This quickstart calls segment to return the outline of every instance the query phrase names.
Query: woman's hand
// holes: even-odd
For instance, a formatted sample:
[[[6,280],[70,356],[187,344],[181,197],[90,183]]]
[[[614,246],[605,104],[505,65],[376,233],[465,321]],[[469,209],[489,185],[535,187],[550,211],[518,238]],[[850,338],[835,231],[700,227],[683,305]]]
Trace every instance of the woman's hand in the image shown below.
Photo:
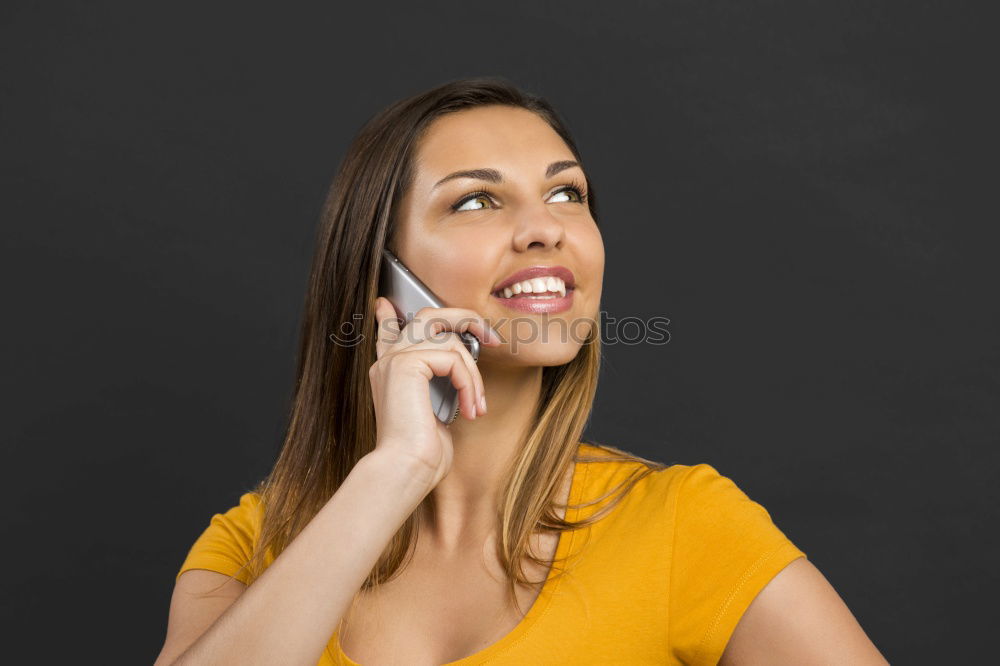
[[[500,338],[475,311],[457,308],[422,308],[401,332],[394,307],[385,297],[376,299],[375,315],[377,320],[376,361],[369,369],[377,426],[376,450],[409,462],[415,461],[427,469],[428,493],[449,472],[453,456],[452,440],[449,428],[437,418],[431,407],[429,381],[435,376],[450,376],[452,385],[457,389],[461,414],[471,420],[484,413],[484,384],[476,363],[457,335],[463,332],[472,332],[483,344],[500,345]]]

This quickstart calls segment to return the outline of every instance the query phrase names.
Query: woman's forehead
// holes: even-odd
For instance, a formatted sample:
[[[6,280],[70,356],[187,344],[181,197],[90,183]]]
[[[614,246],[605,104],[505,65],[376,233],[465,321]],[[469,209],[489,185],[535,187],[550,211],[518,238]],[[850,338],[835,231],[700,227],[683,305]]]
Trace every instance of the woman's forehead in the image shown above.
[[[417,186],[427,193],[442,179],[457,171],[481,169],[494,169],[511,178],[544,178],[547,166],[554,161],[575,159],[560,136],[538,114],[522,109],[499,107],[485,107],[445,115],[434,122],[422,139],[415,157]]]

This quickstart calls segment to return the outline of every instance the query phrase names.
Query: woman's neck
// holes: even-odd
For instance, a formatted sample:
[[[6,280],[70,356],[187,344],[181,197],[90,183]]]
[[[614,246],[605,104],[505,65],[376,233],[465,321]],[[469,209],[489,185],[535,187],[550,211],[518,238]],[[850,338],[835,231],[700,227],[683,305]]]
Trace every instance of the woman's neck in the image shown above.
[[[431,492],[430,499],[419,506],[421,537],[432,541],[437,549],[444,552],[465,550],[473,543],[481,543],[494,529],[501,479],[512,459],[516,456],[524,438],[533,422],[540,393],[543,367],[537,366],[490,366],[481,362],[479,368],[484,382],[488,413],[471,421],[460,415],[449,427],[452,436],[454,453],[450,471]]]

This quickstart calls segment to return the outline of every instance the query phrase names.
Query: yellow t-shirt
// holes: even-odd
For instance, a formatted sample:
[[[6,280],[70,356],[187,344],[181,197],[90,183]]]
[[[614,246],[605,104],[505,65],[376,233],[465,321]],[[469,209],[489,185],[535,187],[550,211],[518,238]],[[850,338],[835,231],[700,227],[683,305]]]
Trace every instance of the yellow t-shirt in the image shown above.
[[[772,521],[768,512],[709,464],[673,465],[644,477],[615,508],[595,525],[561,535],[555,557],[571,556],[564,564],[570,573],[557,579],[554,571],[522,621],[502,639],[482,651],[449,664],[465,666],[484,664],[698,664],[716,664],[741,616],[759,591],[792,560],[805,556]],[[232,575],[247,561],[262,519],[259,497],[246,492],[236,507],[212,516],[210,525],[194,543],[177,576],[189,569],[206,569]],[[642,463],[624,462],[577,463],[571,487],[570,504],[596,499],[617,485]],[[356,665],[341,649],[336,631],[317,666]],[[566,513],[570,521],[592,514],[607,501]],[[584,456],[607,456],[605,450],[583,443],[578,451]],[[236,577],[247,583],[245,572]]]

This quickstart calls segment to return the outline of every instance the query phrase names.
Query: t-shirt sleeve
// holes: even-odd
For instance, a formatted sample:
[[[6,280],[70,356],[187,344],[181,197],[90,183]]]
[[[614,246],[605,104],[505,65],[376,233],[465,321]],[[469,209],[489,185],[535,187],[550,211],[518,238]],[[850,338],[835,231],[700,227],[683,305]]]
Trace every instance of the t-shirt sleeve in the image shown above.
[[[222,513],[213,514],[209,525],[195,541],[176,576],[175,581],[184,572],[191,569],[205,569],[233,576],[245,584],[249,584],[249,573],[244,567],[250,559],[262,520],[261,506],[259,496],[253,492],[242,494],[239,504]]]
[[[717,664],[742,615],[756,596],[785,566],[805,553],[795,546],[773,522],[767,509],[752,500],[730,479],[721,475],[709,464],[698,464],[691,468],[681,482],[678,490],[671,576],[669,634],[672,656],[685,664]]]

